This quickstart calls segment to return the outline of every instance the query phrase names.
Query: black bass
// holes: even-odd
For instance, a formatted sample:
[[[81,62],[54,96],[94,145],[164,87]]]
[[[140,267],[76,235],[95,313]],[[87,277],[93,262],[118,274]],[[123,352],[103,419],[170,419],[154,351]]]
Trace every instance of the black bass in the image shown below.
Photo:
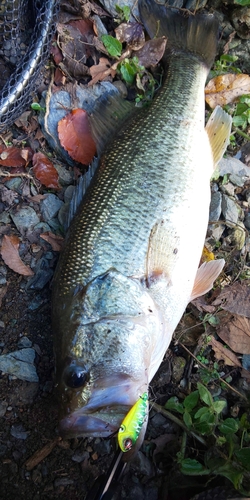
[[[190,300],[208,291],[224,265],[223,260],[209,262],[198,268],[207,229],[210,198],[210,179],[213,169],[225,150],[230,132],[231,118],[218,107],[204,130],[204,90],[205,82],[216,52],[218,24],[212,16],[184,16],[149,0],[138,0],[141,18],[150,36],[166,36],[168,40],[166,56],[168,70],[162,87],[149,108],[140,111],[123,125],[105,147],[92,178],[87,180],[88,186],[83,200],[67,234],[66,243],[56,271],[53,289],[53,327],[55,334],[56,378],[61,407],[60,430],[67,437],[81,436],[104,437],[117,431],[126,414],[148,387],[160,364],[171,340],[174,331]],[[103,106],[98,117],[92,116],[92,128],[101,150],[102,146],[102,133],[110,124],[114,127],[114,118],[125,105],[112,98],[108,106]]]

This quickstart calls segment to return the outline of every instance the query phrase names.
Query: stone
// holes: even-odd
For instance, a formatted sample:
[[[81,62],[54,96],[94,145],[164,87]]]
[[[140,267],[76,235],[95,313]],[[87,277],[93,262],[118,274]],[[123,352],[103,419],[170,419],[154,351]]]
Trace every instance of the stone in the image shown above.
[[[10,213],[11,217],[15,225],[20,233],[23,233],[24,230],[30,229],[40,222],[40,220],[36,212],[33,208],[27,206],[27,207],[20,208],[17,212],[11,211]]]
[[[220,217],[221,213],[222,194],[218,191],[217,192],[213,192],[211,195],[211,199],[209,215],[209,221],[218,221]]]
[[[36,369],[33,363],[35,358],[35,353],[34,349],[30,348],[25,348],[18,351],[16,351],[6,354],[0,356],[0,370],[11,375],[15,375],[17,378],[31,382],[37,382],[39,381]]]
[[[54,218],[58,213],[63,203],[57,196],[51,193],[47,195],[46,195],[44,199],[40,202],[41,212],[42,216],[45,222],[47,222]]]
[[[238,207],[237,203],[227,195],[223,194],[222,197],[222,213],[224,218],[226,222],[228,222],[232,224],[236,224],[238,220],[240,207]]]

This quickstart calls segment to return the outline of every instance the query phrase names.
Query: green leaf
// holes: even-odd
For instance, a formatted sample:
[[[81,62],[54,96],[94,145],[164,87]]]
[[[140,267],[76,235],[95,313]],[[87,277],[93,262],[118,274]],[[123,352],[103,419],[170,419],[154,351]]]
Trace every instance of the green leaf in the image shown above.
[[[190,429],[192,426],[192,419],[190,413],[189,414],[186,410],[183,415],[183,420],[188,429]]]
[[[222,401],[216,401],[213,403],[213,407],[214,411],[218,414],[221,413],[226,406],[226,402],[221,400]]]
[[[228,418],[224,420],[223,423],[218,426],[219,429],[222,434],[233,434],[237,432],[239,428],[239,424],[238,423],[235,419],[231,418]]]
[[[220,56],[220,60],[223,61],[232,62],[236,62],[238,60],[238,56],[235,56],[227,54],[224,54]]]
[[[188,395],[185,399],[183,404],[185,408],[187,411],[191,411],[197,404],[199,399],[199,391],[197,390]]]
[[[125,82],[131,85],[132,85],[135,79],[136,74],[139,69],[136,66],[133,62],[128,59],[126,59],[120,63],[118,68],[116,68],[120,71],[121,75]]]
[[[212,406],[213,404],[213,400],[212,396],[210,392],[205,386],[198,382],[197,385],[200,397],[200,398],[203,402],[209,406]]]
[[[122,6],[116,5],[115,8],[120,17],[126,21],[127,23],[130,17],[130,7],[125,5],[126,6]]]
[[[250,5],[250,0],[234,0],[234,3],[239,5],[244,6]]]
[[[247,116],[244,115],[246,114],[241,114],[243,115],[238,115],[233,117],[232,120],[234,126],[237,127],[242,127],[246,126],[247,122]]]
[[[239,489],[242,483],[243,477],[243,473],[235,469],[231,463],[227,463],[221,467],[219,467],[213,472],[224,477],[225,477],[231,481],[236,489]]]
[[[112,57],[116,57],[116,58],[120,57],[122,49],[122,45],[120,41],[113,37],[109,35],[102,35],[101,38],[104,45],[108,52]]]
[[[242,464],[247,470],[250,470],[250,448],[243,448],[234,452],[235,455]]]
[[[183,474],[190,475],[206,475],[210,473],[210,471],[206,469],[204,469],[201,463],[194,459],[186,458],[181,463],[181,471]]]
[[[209,435],[211,432],[211,426],[205,421],[203,422],[197,422],[195,425],[195,429],[200,433],[203,435]]]
[[[201,418],[204,414],[207,417],[210,413],[209,409],[207,407],[203,407],[201,408],[195,413],[194,418],[196,419]]]
[[[184,412],[184,409],[182,404],[179,401],[177,397],[171,397],[164,406],[166,408],[164,409],[175,411],[181,414],[185,413]]]

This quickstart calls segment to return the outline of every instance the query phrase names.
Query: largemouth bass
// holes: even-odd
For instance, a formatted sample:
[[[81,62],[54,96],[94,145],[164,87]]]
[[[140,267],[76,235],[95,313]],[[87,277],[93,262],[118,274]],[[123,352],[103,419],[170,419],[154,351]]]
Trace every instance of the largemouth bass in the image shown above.
[[[208,291],[224,265],[224,260],[210,262],[202,266],[197,272],[207,229],[210,198],[210,179],[214,166],[226,148],[231,122],[227,114],[218,107],[204,130],[204,90],[205,82],[216,52],[218,24],[212,16],[192,16],[188,18],[157,4],[152,0],[140,0],[139,5],[141,18],[150,36],[166,36],[168,40],[166,56],[168,67],[163,85],[148,109],[139,111],[125,123],[105,147],[79,209],[68,231],[65,247],[60,257],[53,286],[53,328],[55,333],[56,381],[61,404],[60,430],[66,436],[108,436],[117,431],[126,414],[143,393],[148,392],[149,383],[155,374],[169,345],[174,331],[190,300]],[[120,106],[115,98],[97,117],[92,118],[93,133],[101,146],[100,131],[109,126],[114,106]]]

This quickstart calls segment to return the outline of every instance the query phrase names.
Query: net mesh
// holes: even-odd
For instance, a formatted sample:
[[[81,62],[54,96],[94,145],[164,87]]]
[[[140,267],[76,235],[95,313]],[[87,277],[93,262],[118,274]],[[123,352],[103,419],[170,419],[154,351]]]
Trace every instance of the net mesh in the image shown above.
[[[55,22],[59,4],[59,0],[1,0],[0,5],[0,123],[0,132],[8,128],[32,100],[32,93],[36,88],[36,80],[41,68],[49,54],[50,45],[51,39],[55,30]]]

